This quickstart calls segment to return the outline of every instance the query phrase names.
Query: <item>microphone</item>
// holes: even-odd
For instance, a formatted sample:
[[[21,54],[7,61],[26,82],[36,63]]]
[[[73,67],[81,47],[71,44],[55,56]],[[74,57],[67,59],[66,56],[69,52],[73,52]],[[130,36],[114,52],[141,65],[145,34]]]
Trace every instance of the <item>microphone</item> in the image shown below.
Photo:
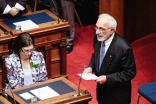
[[[11,92],[14,102],[14,104],[16,104],[16,102],[14,98],[13,91],[12,93],[12,88],[9,81],[8,80],[7,78],[5,81],[5,83],[9,85],[10,88],[9,89]]]
[[[4,93],[0,93],[0,96],[3,96],[6,100],[7,98],[7,97]]]
[[[81,96],[80,91],[80,85],[83,73],[86,67],[86,65],[85,65],[83,70],[81,74],[78,86],[78,95],[76,96]]]
[[[52,2],[54,5],[54,7],[56,11],[58,18],[58,25],[60,22],[59,17],[59,13],[58,13],[56,5],[54,1],[55,0],[52,0]]]
[[[0,30],[1,28],[3,32],[4,30],[4,34],[7,35],[8,35],[9,32],[2,26],[0,24]],[[0,35],[1,35],[1,34],[0,33]]]

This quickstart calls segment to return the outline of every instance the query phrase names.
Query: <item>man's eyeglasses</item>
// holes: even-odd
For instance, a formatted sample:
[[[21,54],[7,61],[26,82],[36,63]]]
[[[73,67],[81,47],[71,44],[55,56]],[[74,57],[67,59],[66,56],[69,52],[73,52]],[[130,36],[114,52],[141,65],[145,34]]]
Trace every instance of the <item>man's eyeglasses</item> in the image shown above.
[[[23,53],[28,54],[29,52],[32,53],[32,51],[36,50],[33,48],[34,49],[26,50],[21,49]]]
[[[104,32],[109,29],[111,28],[105,29],[101,27],[95,27],[93,28],[97,31],[98,29],[100,32]]]

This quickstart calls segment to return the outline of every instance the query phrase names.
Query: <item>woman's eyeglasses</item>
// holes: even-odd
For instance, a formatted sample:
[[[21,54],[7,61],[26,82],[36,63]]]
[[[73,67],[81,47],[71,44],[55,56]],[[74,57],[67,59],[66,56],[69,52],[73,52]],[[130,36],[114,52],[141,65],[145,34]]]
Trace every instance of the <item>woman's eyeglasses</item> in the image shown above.
[[[34,49],[26,50],[21,49],[23,53],[28,54],[28,53],[32,53],[32,51],[36,50],[33,48]]]

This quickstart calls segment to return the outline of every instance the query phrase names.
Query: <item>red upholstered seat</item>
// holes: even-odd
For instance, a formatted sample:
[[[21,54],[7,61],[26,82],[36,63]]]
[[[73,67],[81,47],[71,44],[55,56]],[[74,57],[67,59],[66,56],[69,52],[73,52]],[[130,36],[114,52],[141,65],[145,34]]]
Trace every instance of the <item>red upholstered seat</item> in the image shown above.
[[[151,83],[150,86],[149,86],[149,84],[146,84],[152,82],[156,80],[156,33],[154,33],[147,35],[135,41],[131,44],[132,48],[133,48],[134,54],[135,55],[136,67],[137,67],[137,74],[136,77],[133,82],[134,83],[135,79],[140,79],[140,82],[137,82],[137,83],[139,87],[137,89],[139,94],[138,94],[138,97],[143,96],[147,100],[152,103],[155,104],[156,102],[154,103],[153,100],[151,100],[152,98],[151,97],[154,97],[153,95],[152,96],[150,96],[150,94],[149,94],[150,92],[149,92],[150,91],[149,89],[152,89],[153,87],[152,85],[154,85],[155,86],[154,88],[156,88],[155,84],[153,84],[151,85]],[[154,93],[155,97],[156,97],[156,93]],[[139,102],[139,99],[138,99],[137,103]],[[149,87],[146,87],[148,85]],[[141,86],[143,86],[142,88]],[[151,88],[148,88],[151,87]]]

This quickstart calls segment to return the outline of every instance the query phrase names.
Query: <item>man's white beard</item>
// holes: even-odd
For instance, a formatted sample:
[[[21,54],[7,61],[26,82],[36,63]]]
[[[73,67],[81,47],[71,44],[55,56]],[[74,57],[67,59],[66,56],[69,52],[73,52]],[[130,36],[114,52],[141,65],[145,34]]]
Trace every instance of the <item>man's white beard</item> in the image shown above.
[[[102,42],[105,41],[105,37],[99,38],[97,34],[97,37],[98,41]]]
[[[105,41],[110,38],[111,34],[105,34],[105,36],[99,35],[102,37],[99,38],[97,34],[97,37],[98,41],[103,42],[101,41]]]

